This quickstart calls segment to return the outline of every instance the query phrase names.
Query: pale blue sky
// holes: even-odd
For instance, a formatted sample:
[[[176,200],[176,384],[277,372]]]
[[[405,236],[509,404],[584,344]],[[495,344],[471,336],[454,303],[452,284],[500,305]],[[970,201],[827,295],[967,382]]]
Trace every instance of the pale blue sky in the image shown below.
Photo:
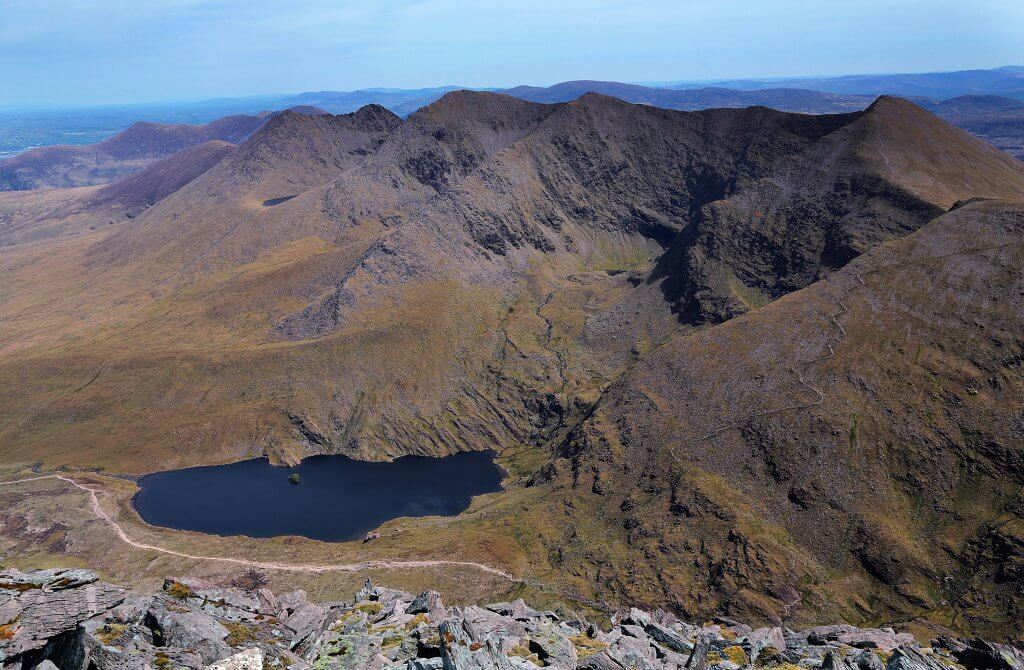
[[[448,84],[475,86],[544,85],[570,79],[641,81],[950,70],[1024,63],[1024,0],[631,0],[519,0],[512,2],[429,0],[0,0],[0,104],[82,104],[180,100],[379,86],[411,88]]]

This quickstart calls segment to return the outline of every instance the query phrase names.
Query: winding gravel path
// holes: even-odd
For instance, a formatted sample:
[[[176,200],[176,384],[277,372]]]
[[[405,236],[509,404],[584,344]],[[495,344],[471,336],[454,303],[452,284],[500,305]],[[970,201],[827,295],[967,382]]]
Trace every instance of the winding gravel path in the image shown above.
[[[131,538],[123,528],[100,506],[99,497],[101,491],[79,483],[70,477],[55,474],[0,482],[0,485],[11,485],[50,479],[60,480],[86,493],[89,497],[90,508],[95,517],[109,524],[122,542],[136,548],[192,560],[220,562],[261,569],[307,573],[340,572],[357,572],[370,569],[400,569],[438,567],[457,567],[468,568],[495,575],[516,583],[526,583],[510,574],[497,568],[476,562],[448,560],[421,560],[417,561],[381,560],[339,564],[298,564],[260,561],[231,557],[196,555],[139,542]]]

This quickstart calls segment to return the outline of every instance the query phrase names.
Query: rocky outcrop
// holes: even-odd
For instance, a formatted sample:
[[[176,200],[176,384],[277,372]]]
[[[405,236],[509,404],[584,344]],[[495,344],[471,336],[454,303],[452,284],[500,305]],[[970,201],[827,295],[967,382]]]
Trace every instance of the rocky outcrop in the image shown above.
[[[167,579],[160,593],[141,597],[100,581],[86,570],[50,570],[27,573],[10,570],[0,572],[0,659],[6,669],[125,670],[173,667],[220,670],[260,670],[264,668],[323,668],[389,670],[531,670],[538,667],[598,670],[646,669],[731,670],[754,667],[819,668],[826,670],[949,670],[953,668],[1024,669],[1024,654],[1014,646],[944,636],[924,647],[911,635],[887,629],[863,629],[845,624],[818,627],[799,632],[777,628],[753,628],[724,617],[703,625],[684,623],[669,613],[636,610],[614,615],[601,625],[557,612],[534,610],[522,600],[479,607],[445,607],[437,591],[416,595],[367,583],[350,602],[310,603],[302,590],[276,596],[266,589],[248,590],[189,579]]]

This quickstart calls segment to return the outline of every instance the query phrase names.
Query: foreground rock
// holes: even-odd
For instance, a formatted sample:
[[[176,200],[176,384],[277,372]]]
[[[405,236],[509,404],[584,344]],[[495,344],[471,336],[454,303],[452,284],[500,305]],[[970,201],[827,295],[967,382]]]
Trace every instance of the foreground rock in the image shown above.
[[[1024,654],[1014,646],[944,636],[923,647],[911,635],[888,629],[862,629],[845,624],[818,627],[799,632],[777,628],[754,628],[726,619],[702,625],[687,624],[664,612],[650,613],[635,609],[614,616],[603,628],[584,620],[571,620],[551,611],[536,611],[521,600],[478,607],[445,607],[436,591],[414,595],[366,583],[351,602],[310,603],[302,590],[277,596],[265,589],[247,590],[187,579],[168,579],[160,593],[146,596],[131,595],[83,570],[51,570],[28,573],[0,571],[0,665],[12,669],[89,670],[160,668],[239,670],[326,668],[384,670],[531,670],[538,667],[597,670],[639,669],[734,670],[752,667],[837,670],[947,670],[954,668],[1024,669]]]

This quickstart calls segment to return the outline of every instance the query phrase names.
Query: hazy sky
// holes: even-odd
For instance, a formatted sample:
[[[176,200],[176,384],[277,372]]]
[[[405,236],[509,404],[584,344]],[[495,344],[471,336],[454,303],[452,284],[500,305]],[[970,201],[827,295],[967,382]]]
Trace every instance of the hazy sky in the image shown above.
[[[472,86],[542,85],[570,79],[637,81],[948,70],[1024,63],[1024,0],[595,0],[519,0],[506,2],[437,0],[0,0],[0,104],[47,103],[67,104],[180,100],[378,86],[411,88],[448,84]]]

